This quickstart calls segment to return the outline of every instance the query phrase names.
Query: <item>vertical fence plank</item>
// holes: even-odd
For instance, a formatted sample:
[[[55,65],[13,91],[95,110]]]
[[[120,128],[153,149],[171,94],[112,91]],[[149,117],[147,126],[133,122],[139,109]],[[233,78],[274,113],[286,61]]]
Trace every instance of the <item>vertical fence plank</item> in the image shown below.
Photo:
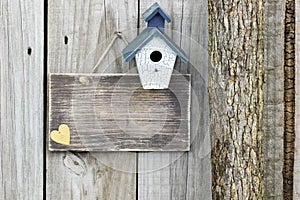
[[[140,200],[149,199],[179,199],[211,199],[211,188],[210,145],[210,141],[208,132],[209,124],[207,90],[206,86],[207,80],[208,59],[207,54],[207,43],[208,39],[207,24],[207,2],[190,0],[186,1],[177,0],[175,1],[157,1],[161,6],[172,18],[172,22],[166,25],[166,32],[178,45],[182,47],[190,58],[190,64],[181,63],[179,59],[177,61],[175,71],[182,73],[192,73],[192,84],[191,125],[191,150],[187,153],[138,153],[138,197]],[[141,15],[153,2],[151,1],[142,0],[140,10]],[[141,27],[145,27],[146,25],[141,16]]]
[[[133,1],[129,2],[124,0],[115,1],[111,0],[102,1],[98,0],[83,0],[75,1],[69,0],[63,1],[56,0],[48,2],[48,72],[71,72],[76,73],[80,72],[89,73],[105,48],[112,38],[114,31],[125,30],[133,30],[135,31],[123,33],[130,39],[136,36],[137,16],[137,2]],[[74,153],[70,152],[64,153],[47,151],[47,186],[46,191],[48,199],[124,199],[133,200],[136,196],[136,153]],[[123,62],[121,57],[120,50],[126,46],[122,41],[117,41],[116,43],[99,67],[98,72],[123,72],[129,69],[129,65]]]
[[[296,107],[295,116],[295,129],[296,133],[295,144],[295,152],[294,173],[294,177],[293,198],[296,199],[300,199],[300,136],[299,132],[300,128],[300,57],[299,53],[300,49],[300,2],[296,0],[296,6],[295,10],[296,16],[295,26],[296,24],[295,39],[295,53],[295,67],[296,73],[295,71],[296,78],[295,87],[296,91],[295,102]]]
[[[43,198],[43,111],[43,52],[44,30],[43,26],[44,8],[43,1],[33,0],[15,1],[17,0],[4,0],[0,2],[0,83],[0,135],[1,139],[0,146],[0,199],[27,199],[34,200]]]
[[[265,29],[265,66],[264,107],[264,132],[265,136],[264,141],[264,162],[265,173],[264,177],[265,195],[264,193],[266,199],[283,199],[283,178],[282,174],[283,160],[283,137],[282,139],[284,122],[284,101],[283,97],[284,77],[283,69],[284,61],[284,25],[285,1],[283,0],[276,1],[268,0],[266,3],[265,14],[266,18]]]

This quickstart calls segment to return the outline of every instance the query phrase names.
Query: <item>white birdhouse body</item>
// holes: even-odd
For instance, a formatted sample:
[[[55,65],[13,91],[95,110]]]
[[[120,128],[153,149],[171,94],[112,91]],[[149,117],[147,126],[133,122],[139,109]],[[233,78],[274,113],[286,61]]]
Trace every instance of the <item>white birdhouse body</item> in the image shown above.
[[[165,21],[171,22],[170,18],[160,7],[158,3],[154,3],[148,10],[143,13],[144,20],[148,23],[148,27],[140,34],[129,44],[123,49],[122,53],[124,58],[127,63],[135,57],[136,58],[137,66],[141,82],[144,89],[164,89],[168,88],[168,87],[177,56],[185,62],[188,62],[188,59],[183,50],[179,47],[166,35],[164,31],[164,27]]]
[[[135,56],[137,64],[138,71],[140,76],[141,83],[144,89],[164,89],[168,88],[168,87],[177,56],[176,52],[169,47],[161,38],[156,36],[139,51]]]

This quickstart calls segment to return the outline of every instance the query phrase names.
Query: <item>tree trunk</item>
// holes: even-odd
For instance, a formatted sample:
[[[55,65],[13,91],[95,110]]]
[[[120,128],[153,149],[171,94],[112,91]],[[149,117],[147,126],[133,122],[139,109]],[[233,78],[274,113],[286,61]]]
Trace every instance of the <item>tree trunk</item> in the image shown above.
[[[212,187],[213,199],[261,199],[263,196],[263,156],[262,147],[263,133],[262,128],[263,106],[263,78],[264,46],[263,42],[264,4],[264,0],[246,0],[242,1],[234,0],[209,0],[209,50],[211,61],[209,76],[209,89],[211,116],[212,152]]]
[[[294,163],[295,141],[295,0],[286,0],[285,28],[285,35],[284,58],[285,62],[284,67],[284,100],[285,104],[284,109],[284,119],[285,123],[284,130],[284,154],[283,177],[283,185],[284,199],[287,200],[293,199],[293,183]]]

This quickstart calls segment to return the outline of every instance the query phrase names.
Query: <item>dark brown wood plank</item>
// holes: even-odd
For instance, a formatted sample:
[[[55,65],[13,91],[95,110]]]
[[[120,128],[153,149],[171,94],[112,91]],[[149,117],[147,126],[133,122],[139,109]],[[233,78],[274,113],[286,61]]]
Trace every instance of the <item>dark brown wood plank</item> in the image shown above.
[[[54,130],[58,129],[59,125],[64,124],[69,126],[71,134],[71,145],[62,145],[57,143],[50,139],[49,148],[51,150],[64,151],[68,150],[79,151],[189,151],[189,128],[190,86],[189,82],[190,78],[188,75],[173,75],[171,80],[169,89],[163,90],[145,90],[141,87],[138,74],[101,75],[81,74],[51,74],[49,80],[49,134]]]
[[[300,78],[300,57],[298,51],[299,53],[300,47],[300,2],[296,1],[295,9],[296,9],[295,13],[296,15],[295,24],[296,22],[295,31],[295,51],[297,52],[295,55],[295,71],[296,81],[295,85],[296,89],[295,104],[296,105],[295,112],[295,130],[300,130]],[[295,147],[296,151],[295,150],[294,172],[293,191],[293,195],[294,199],[300,199],[300,147],[300,134],[296,133],[295,143]]]

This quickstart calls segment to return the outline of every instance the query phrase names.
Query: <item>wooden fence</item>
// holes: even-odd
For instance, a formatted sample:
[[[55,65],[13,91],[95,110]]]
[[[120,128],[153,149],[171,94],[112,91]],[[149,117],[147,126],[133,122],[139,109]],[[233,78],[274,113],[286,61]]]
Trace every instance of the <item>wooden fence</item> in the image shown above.
[[[46,134],[46,77],[49,72],[89,73],[98,58],[115,31],[122,31],[130,41],[139,33],[138,27],[146,27],[140,14],[155,2],[147,0],[132,1],[124,0],[51,0],[47,2],[35,0],[1,0],[0,5],[0,81],[0,137],[0,199],[120,199],[124,200],[143,199],[181,200],[186,199],[211,199],[211,170],[209,150],[210,142],[205,135],[209,129],[208,101],[206,92],[207,72],[209,65],[209,57],[206,51],[208,38],[208,12],[206,0],[191,0],[157,1],[169,13],[173,21],[167,28],[172,30],[171,37],[189,54],[194,55],[192,62],[200,67],[200,71],[178,62],[175,69],[184,73],[188,72],[192,74],[192,84],[196,93],[194,98],[199,99],[201,110],[192,111],[192,142],[191,151],[187,153],[103,153],[49,152],[46,145],[48,138]],[[283,157],[283,111],[284,107],[283,92],[284,25],[285,1],[281,0],[276,1],[266,0],[265,9],[266,22],[265,53],[265,114],[264,118],[265,134],[264,146],[265,158],[265,199],[282,199],[283,195],[282,175]],[[104,72],[116,72],[123,73],[131,70],[134,63],[123,63],[120,51],[125,46],[122,41],[118,41],[101,65],[110,67]],[[294,196],[300,199],[300,155],[296,150]],[[297,137],[296,143],[299,150],[300,137]],[[297,87],[297,101],[299,102],[299,87]],[[300,124],[296,119],[296,128]],[[297,109],[297,120],[300,113]],[[298,27],[296,35],[300,35]],[[193,116],[199,120],[193,121]],[[299,12],[297,22],[299,24]]]

